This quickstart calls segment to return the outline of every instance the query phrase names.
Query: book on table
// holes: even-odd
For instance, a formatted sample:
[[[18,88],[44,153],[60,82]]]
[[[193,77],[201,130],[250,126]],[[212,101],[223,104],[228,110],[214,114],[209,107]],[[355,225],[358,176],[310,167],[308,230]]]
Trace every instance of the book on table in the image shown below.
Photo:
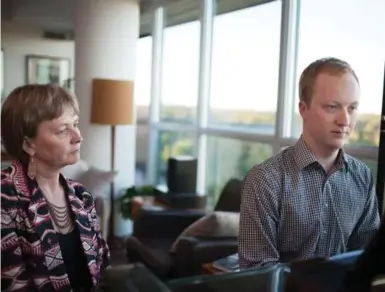
[[[213,268],[226,272],[235,272],[240,270],[239,265],[239,261],[238,254],[236,253],[223,258],[221,258],[212,262],[212,264]]]

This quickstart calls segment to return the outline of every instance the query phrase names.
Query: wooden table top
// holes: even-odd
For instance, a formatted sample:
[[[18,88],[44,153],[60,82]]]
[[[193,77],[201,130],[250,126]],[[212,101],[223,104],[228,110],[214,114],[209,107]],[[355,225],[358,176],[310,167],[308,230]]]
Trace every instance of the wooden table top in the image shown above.
[[[202,268],[205,274],[219,274],[226,273],[228,272],[219,269],[215,267],[214,267],[212,263],[204,263],[206,264],[202,264]]]

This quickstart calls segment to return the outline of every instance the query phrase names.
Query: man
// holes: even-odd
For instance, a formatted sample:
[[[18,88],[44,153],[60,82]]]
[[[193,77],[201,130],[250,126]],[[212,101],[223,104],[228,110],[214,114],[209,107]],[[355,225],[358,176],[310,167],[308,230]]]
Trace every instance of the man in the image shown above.
[[[344,153],[342,148],[354,127],[357,119],[357,108],[360,96],[360,88],[357,76],[348,63],[335,58],[326,58],[315,61],[306,68],[302,74],[299,85],[299,111],[303,120],[303,131],[301,137],[294,146],[286,148],[277,155],[254,167],[249,171],[244,180],[240,217],[239,246],[239,259],[241,268],[260,266],[267,263],[288,262],[318,257],[326,257],[352,250],[364,248],[376,232],[379,226],[378,206],[373,177],[368,167],[362,162]]]

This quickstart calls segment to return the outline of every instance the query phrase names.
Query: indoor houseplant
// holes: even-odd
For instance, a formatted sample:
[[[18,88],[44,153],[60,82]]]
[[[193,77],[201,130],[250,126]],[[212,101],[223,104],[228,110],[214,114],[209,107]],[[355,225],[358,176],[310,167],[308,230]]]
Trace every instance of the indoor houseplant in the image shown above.
[[[120,213],[124,219],[128,219],[132,220],[132,198],[136,196],[153,196],[154,194],[154,190],[153,186],[147,185],[143,185],[145,186],[136,187],[134,186],[127,189],[124,195],[119,198]]]
[[[154,190],[153,186],[144,186],[136,187],[134,186],[129,188],[125,191],[123,195],[117,198],[116,205],[119,212],[115,213],[116,218],[115,227],[115,235],[119,237],[123,237],[131,235],[133,231],[132,204],[132,198],[136,196],[150,196],[154,195]]]

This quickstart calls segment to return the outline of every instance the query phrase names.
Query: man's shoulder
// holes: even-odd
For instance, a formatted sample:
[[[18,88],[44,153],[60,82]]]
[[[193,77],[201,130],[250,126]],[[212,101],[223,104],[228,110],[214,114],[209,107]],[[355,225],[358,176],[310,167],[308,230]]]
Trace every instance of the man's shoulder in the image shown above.
[[[293,147],[287,147],[279,152],[279,153],[273,156],[272,156],[261,163],[256,165],[251,169],[250,169],[249,173],[270,174],[282,173],[288,164],[290,164],[294,163],[294,151]]]
[[[354,175],[356,176],[360,176],[364,179],[371,179],[372,173],[372,172],[366,163],[348,154],[345,154],[345,158],[347,163],[348,171]]]
[[[250,169],[247,173],[245,177],[245,181],[250,180],[269,183],[272,182],[276,183],[281,180],[282,175],[283,176],[288,165],[292,165],[294,162],[294,152],[292,147],[288,147],[276,154],[277,155],[272,156],[261,163],[256,165]]]

